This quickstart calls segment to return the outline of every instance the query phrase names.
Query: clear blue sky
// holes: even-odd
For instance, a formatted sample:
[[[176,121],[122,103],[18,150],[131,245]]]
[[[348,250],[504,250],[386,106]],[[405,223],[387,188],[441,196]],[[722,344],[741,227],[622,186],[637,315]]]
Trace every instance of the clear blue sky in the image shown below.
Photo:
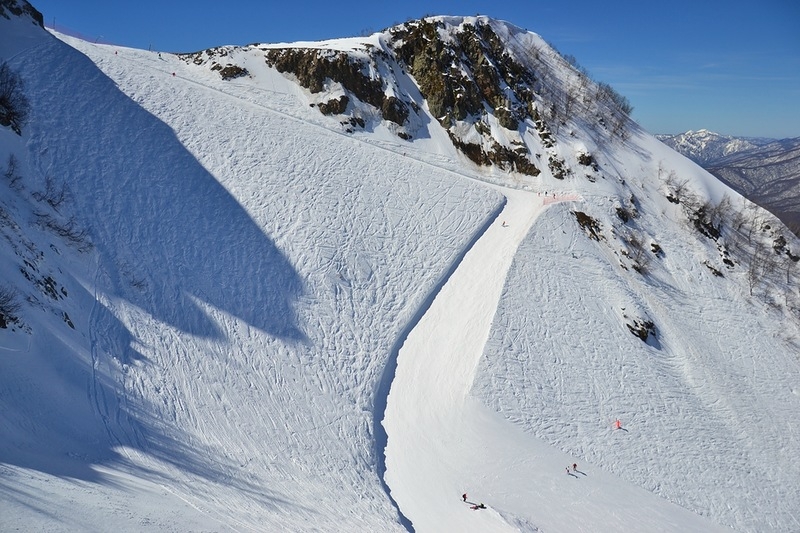
[[[800,0],[677,0],[661,2],[618,0],[603,3],[596,0],[436,0],[395,2],[338,0],[315,1],[235,0],[154,1],[125,2],[92,0],[32,0],[32,4],[44,14],[46,25],[78,34],[87,39],[145,49],[185,52],[229,44],[269,43],[357,36],[425,15],[487,15],[510,22],[537,33],[563,53],[574,55],[595,79],[609,83],[630,100],[634,107],[633,117],[652,133],[676,133],[704,128],[724,134],[783,138],[800,136]]]

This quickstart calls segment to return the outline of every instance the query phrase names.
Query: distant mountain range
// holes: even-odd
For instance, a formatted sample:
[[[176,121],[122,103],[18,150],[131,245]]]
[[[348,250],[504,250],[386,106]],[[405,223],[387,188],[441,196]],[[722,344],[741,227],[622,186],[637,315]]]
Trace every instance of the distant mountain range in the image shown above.
[[[730,186],[779,217],[795,234],[800,234],[800,138],[784,139],[753,138],[726,136],[702,129],[675,135],[657,135],[660,140],[683,155],[693,160]]]

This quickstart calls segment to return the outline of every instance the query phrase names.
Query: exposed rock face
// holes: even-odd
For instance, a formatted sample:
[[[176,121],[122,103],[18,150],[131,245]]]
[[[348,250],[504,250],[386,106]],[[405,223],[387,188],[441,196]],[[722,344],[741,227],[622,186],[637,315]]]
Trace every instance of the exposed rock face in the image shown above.
[[[540,172],[528,157],[529,153],[523,142],[512,149],[493,140],[487,118],[491,114],[500,126],[516,132],[520,121],[532,117],[534,74],[511,58],[504,45],[488,23],[463,24],[452,36],[451,41],[442,39],[440,32],[446,25],[438,19],[410,22],[390,30],[394,49],[398,59],[414,77],[430,111],[447,130],[453,143],[474,162],[481,165],[494,164],[501,168],[535,176]],[[480,144],[459,139],[455,126],[460,122],[467,122],[485,141]]]
[[[248,70],[227,60],[234,49],[234,47],[218,47],[199,52],[178,55],[186,62],[191,62],[197,65],[209,64],[211,70],[219,73],[223,80],[228,80],[250,75]],[[224,58],[226,61],[223,66],[222,62]]]
[[[369,70],[362,60],[352,57],[348,53],[325,50],[290,48],[286,49],[271,49],[266,52],[266,62],[280,72],[293,74],[301,85],[313,93],[321,93],[329,81],[339,83],[343,88],[361,101],[371,105],[381,111],[383,118],[402,126],[408,117],[408,106],[397,98],[386,94],[386,87],[381,79],[368,76],[364,70]],[[327,107],[318,106],[324,114],[341,114],[345,110],[333,111],[329,101]]]
[[[492,124],[516,133],[522,121],[533,118],[535,97],[533,89],[534,75],[509,55],[503,43],[488,23],[464,24],[456,29],[449,28],[452,38],[443,38],[444,21],[426,18],[387,30],[385,50],[366,44],[366,52],[324,50],[312,48],[274,48],[265,50],[267,64],[282,73],[289,74],[314,95],[339,85],[349,98],[335,98],[315,105],[324,114],[355,114],[355,109],[346,107],[353,99],[371,105],[382,119],[397,125],[396,134],[405,139],[411,138],[409,118],[420,106],[412,96],[401,92],[379,73],[391,72],[395,77],[411,75],[431,113],[448,132],[453,144],[475,163],[536,176],[540,171],[530,159],[531,152],[520,139],[511,145],[500,143],[492,134]],[[354,127],[358,122],[349,121]]]
[[[228,64],[223,67],[222,65],[218,65],[211,70],[218,70],[222,78],[226,80],[234,79],[239,77],[246,76],[249,74],[247,70],[237,65]]]
[[[318,104],[318,108],[322,113],[326,115],[339,114],[343,114],[345,111],[349,102],[349,98],[345,95],[343,95],[337,99],[332,99],[327,102]]]
[[[520,119],[531,118],[530,106],[533,102],[533,74],[512,59],[506,51],[503,44],[488,24],[465,25],[454,36],[453,42],[446,42],[439,37],[438,30],[445,26],[441,21],[420,20],[389,31],[399,45],[394,49],[398,57],[415,77],[432,113],[446,124],[448,120],[464,120],[470,115],[481,115],[487,112],[493,112],[503,127],[515,131]]]

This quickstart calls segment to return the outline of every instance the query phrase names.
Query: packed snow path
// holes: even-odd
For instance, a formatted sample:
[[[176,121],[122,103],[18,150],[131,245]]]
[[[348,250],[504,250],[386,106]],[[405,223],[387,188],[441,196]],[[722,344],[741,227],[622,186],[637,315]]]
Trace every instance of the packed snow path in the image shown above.
[[[461,430],[466,430],[467,398],[482,351],[514,252],[543,207],[541,199],[529,193],[509,190],[507,204],[500,217],[474,246],[442,289],[400,350],[395,378],[389,394],[384,424],[388,438],[386,453],[386,479],[396,502],[418,530],[500,530],[505,523],[493,512],[468,513],[468,503],[458,501],[459,491],[468,485],[467,479],[460,476],[470,474],[461,462],[462,457],[449,453],[455,444],[462,451],[469,452],[470,446]],[[451,459],[452,478],[431,479],[430,473],[437,470],[437,463]],[[479,447],[474,447],[475,461],[481,455]]]
[[[506,208],[464,257],[398,351],[396,373],[387,400],[384,424],[387,435],[385,480],[398,507],[417,532],[440,531],[593,531],[597,522],[587,519],[587,513],[617,531],[679,531],[690,525],[708,531],[719,529],[716,525],[645,490],[581,464],[575,474],[566,475],[565,468],[573,459],[516,428],[469,395],[513,257],[520,243],[548,204],[578,198],[573,196],[546,198],[524,191],[506,190]],[[472,510],[472,504],[486,504],[486,510]],[[466,491],[467,502],[460,497]]]

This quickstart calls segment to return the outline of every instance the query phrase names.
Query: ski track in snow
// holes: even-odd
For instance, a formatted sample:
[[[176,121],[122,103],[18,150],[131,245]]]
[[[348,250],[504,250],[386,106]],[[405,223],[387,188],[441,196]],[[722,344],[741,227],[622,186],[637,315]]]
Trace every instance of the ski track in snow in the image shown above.
[[[393,498],[417,531],[495,531],[510,530],[497,513],[481,510],[471,513],[467,504],[456,500],[460,488],[468,486],[468,472],[483,469],[454,461],[445,470],[454,472],[450,478],[432,478],[431,474],[440,460],[448,463],[448,448],[474,446],[476,463],[482,462],[482,453],[491,453],[479,432],[471,431],[470,424],[472,406],[467,401],[477,365],[483,350],[511,260],[519,243],[543,208],[541,198],[533,193],[505,190],[507,204],[493,224],[470,249],[400,348],[395,376],[388,398],[384,425],[388,435],[386,450],[386,478]]]

